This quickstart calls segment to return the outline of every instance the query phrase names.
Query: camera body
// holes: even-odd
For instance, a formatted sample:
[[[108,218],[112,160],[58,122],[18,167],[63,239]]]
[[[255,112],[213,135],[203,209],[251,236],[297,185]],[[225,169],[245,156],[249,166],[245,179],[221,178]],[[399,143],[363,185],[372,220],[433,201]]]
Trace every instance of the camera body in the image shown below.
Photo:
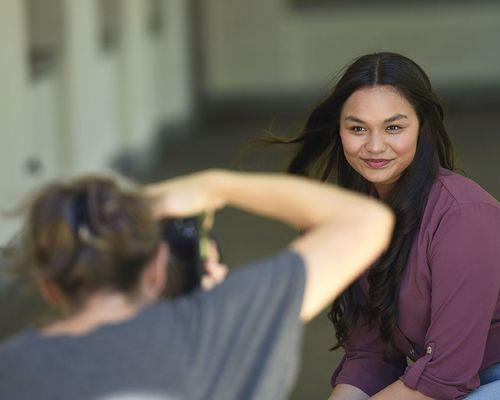
[[[188,218],[173,218],[160,221],[161,238],[168,243],[170,251],[170,255],[167,267],[168,272],[167,283],[163,295],[167,298],[172,298],[189,293],[199,287],[204,273],[205,252],[203,247],[207,245],[208,237],[212,235],[202,228],[202,217],[192,217]]]

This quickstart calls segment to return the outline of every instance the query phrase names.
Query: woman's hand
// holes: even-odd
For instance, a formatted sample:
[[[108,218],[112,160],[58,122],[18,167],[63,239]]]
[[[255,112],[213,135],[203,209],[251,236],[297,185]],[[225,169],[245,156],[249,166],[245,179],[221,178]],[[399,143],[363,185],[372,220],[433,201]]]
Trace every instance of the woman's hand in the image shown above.
[[[143,187],[143,193],[151,200],[153,215],[158,219],[169,217],[186,217],[221,208],[225,205],[225,201],[216,189],[219,175],[224,173],[218,171],[211,170],[197,173],[196,173],[154,184],[147,185]]]

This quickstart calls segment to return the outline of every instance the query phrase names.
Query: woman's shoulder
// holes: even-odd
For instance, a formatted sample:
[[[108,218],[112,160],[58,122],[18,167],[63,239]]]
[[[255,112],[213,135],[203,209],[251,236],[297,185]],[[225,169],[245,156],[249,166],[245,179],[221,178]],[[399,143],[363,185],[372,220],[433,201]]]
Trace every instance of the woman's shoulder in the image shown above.
[[[498,231],[500,216],[500,205],[497,200],[478,184],[469,178],[441,167],[429,194],[422,219],[421,234],[430,239],[429,243],[454,231],[453,235],[459,235],[459,231],[470,232],[470,228],[479,224],[483,227],[492,225],[493,230]]]
[[[499,205],[497,200],[476,182],[458,173],[442,168],[440,168],[435,182],[429,195],[430,201],[433,197],[441,203],[445,203],[450,207],[457,206],[459,207],[468,204],[481,204],[490,205],[498,209]]]
[[[427,255],[427,262],[424,266],[428,266],[434,271],[438,270],[445,273],[470,273],[482,271],[498,278],[498,240],[500,233],[500,206],[497,200],[472,180],[456,173],[441,168],[439,174],[431,190],[422,220],[422,224],[419,234],[418,248]]]

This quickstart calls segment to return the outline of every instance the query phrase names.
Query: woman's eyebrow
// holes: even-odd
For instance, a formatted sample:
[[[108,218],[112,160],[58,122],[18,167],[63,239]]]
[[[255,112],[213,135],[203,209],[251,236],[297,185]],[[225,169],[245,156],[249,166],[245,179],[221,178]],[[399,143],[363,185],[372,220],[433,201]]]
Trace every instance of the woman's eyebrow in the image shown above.
[[[391,117],[384,120],[384,123],[388,123],[396,121],[402,119],[408,118],[406,115],[402,114],[395,114],[395,115]],[[364,124],[366,122],[361,119],[357,117],[350,115],[343,118],[346,120],[358,123]]]
[[[384,123],[388,123],[396,121],[401,119],[408,118],[406,115],[402,114],[397,114],[393,116],[385,120],[384,119]]]
[[[352,116],[347,116],[346,115],[345,120],[347,120],[354,122],[364,124],[364,121],[356,117]]]

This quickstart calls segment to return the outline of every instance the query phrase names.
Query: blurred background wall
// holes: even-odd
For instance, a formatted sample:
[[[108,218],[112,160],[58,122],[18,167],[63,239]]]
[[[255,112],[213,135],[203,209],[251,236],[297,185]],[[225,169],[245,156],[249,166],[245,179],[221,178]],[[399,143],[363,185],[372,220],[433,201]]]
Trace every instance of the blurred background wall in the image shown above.
[[[361,54],[385,49],[406,54],[423,66],[438,87],[444,88],[489,86],[500,81],[498,43],[500,35],[500,1],[421,1],[389,0],[358,1],[334,0],[329,1],[307,0],[255,0],[251,1],[209,0],[202,2],[206,33],[203,41],[206,59],[206,89],[211,97],[239,97],[250,94],[261,96],[265,93],[302,96],[306,93],[318,93],[342,66]]]
[[[35,184],[57,176],[107,168],[114,157],[125,151],[148,150],[155,132],[164,124],[184,122],[192,116],[190,78],[188,2],[179,0],[0,0],[1,45],[0,49],[0,129],[2,141],[0,157],[2,163],[0,186],[0,205],[8,206]],[[1,224],[0,237],[2,241],[11,234],[11,228]]]
[[[388,50],[404,53],[422,66],[448,104],[447,124],[458,153],[461,168],[496,197],[500,198],[500,130],[497,119],[500,109],[500,2],[496,0],[424,0],[417,2],[405,0],[0,0],[0,210],[11,209],[32,189],[53,178],[91,171],[115,171],[145,182],[211,166],[258,170],[283,170],[289,155],[277,149],[257,150],[240,147],[246,139],[266,131],[287,135],[298,132],[310,110],[330,89],[335,74],[354,57],[368,52]],[[229,210],[221,212],[217,222],[224,259],[232,266],[276,250],[295,236],[295,232],[277,224]],[[334,343],[334,334],[324,314],[307,326],[304,344],[303,368],[292,399],[323,398],[329,393],[329,377],[340,355],[326,351]],[[21,291],[13,281],[0,277],[0,338],[36,323],[45,312],[33,292]],[[20,220],[4,217],[0,221],[0,245],[12,237]]]

